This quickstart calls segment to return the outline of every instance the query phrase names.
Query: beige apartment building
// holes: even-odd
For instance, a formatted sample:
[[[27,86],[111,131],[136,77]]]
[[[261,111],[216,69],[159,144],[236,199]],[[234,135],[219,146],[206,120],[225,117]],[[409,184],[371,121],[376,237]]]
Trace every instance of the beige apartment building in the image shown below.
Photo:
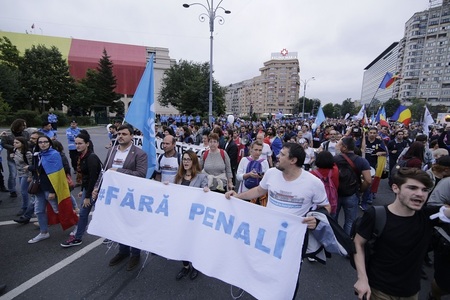
[[[270,114],[276,114],[281,111],[284,114],[293,114],[294,107],[299,101],[299,97],[300,79],[299,74],[300,70],[299,63],[296,52],[289,53],[285,48],[280,53],[272,53],[269,61],[264,62],[264,66],[259,69],[260,75],[253,78],[236,83],[231,84],[227,86],[226,101],[227,112],[239,116],[245,116],[254,113],[258,116],[266,116]]]

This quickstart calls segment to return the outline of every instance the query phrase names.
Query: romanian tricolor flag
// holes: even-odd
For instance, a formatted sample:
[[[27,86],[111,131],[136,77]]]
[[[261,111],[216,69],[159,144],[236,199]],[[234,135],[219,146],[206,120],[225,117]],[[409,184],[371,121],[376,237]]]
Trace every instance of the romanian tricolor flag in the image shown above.
[[[389,127],[389,123],[387,121],[386,114],[384,106],[380,108],[375,119],[375,121],[379,123],[382,127],[383,126]]]
[[[411,112],[407,107],[400,105],[397,110],[391,118],[391,120],[396,121],[405,125],[409,125],[409,124],[411,120]]]
[[[49,204],[47,206],[48,221],[49,225],[60,223],[64,231],[65,230],[78,223],[78,217],[74,211],[72,206],[71,197],[66,175],[64,170],[60,153],[50,147],[50,149],[41,153],[41,163],[51,183],[57,197],[58,205],[58,214],[55,213]]]
[[[387,157],[385,156],[378,156],[377,161],[377,167],[375,173],[375,175],[372,181],[371,188],[371,192],[373,193],[377,193],[381,178],[382,175],[386,165],[387,159]]]
[[[394,76],[392,73],[388,72],[387,72],[384,77],[381,83],[380,84],[379,88],[382,89],[386,89],[390,87],[396,80],[400,78],[397,72]]]

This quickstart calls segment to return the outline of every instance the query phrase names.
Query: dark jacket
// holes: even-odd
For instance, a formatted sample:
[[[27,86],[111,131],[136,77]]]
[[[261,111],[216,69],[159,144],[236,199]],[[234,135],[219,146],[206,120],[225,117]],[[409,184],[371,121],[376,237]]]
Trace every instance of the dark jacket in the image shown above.
[[[98,158],[96,154],[88,150],[88,152],[84,156],[80,157],[80,168],[82,176],[81,190],[85,192],[85,198],[91,198],[92,192],[99,177],[101,172],[102,166],[100,159]]]

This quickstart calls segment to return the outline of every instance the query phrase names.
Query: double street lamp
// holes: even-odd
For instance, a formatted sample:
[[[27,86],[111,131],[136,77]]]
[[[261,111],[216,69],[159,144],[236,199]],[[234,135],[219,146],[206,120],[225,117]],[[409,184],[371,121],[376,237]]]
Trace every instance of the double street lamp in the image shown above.
[[[220,6],[223,1],[224,0],[220,0],[218,4],[214,7],[213,0],[207,0],[207,5],[200,3],[183,4],[183,7],[188,8],[191,6],[198,5],[202,6],[206,11],[208,13],[201,13],[199,16],[199,20],[204,23],[207,19],[209,20],[210,34],[210,61],[209,68],[210,66],[209,83],[209,108],[208,112],[209,116],[209,123],[212,127],[212,114],[213,92],[213,44],[214,22],[216,18],[221,26],[225,21],[223,17],[216,14],[218,9],[222,9],[226,15],[232,12]]]
[[[305,98],[306,92],[306,88],[309,81],[314,80],[315,80],[315,77],[311,77],[311,78],[304,80],[300,80],[303,84],[304,90],[302,110],[302,118],[304,121],[305,106],[306,96]]]

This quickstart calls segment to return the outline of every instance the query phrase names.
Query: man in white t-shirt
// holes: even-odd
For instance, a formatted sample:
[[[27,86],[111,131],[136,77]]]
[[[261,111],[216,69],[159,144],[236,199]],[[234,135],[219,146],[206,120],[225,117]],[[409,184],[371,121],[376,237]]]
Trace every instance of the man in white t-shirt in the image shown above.
[[[278,156],[278,162],[276,168],[272,168],[267,171],[259,185],[245,192],[237,194],[235,191],[226,192],[225,196],[228,200],[232,196],[242,199],[248,200],[255,199],[262,196],[268,192],[268,198],[267,207],[276,210],[292,214],[303,217],[312,208],[324,208],[330,211],[330,206],[327,197],[324,185],[321,180],[310,173],[302,169],[305,158],[305,152],[302,145],[295,143],[285,143]],[[315,217],[309,216],[303,218],[302,222],[306,224],[309,230],[314,230],[318,224]],[[294,299],[298,289],[298,283],[294,295]]]
[[[329,140],[323,142],[319,148],[318,152],[325,151],[323,150],[328,151],[334,156],[336,155],[336,146],[338,142],[337,138],[336,140],[337,134],[338,133],[334,130],[331,130],[329,134]]]
[[[168,182],[173,183],[177,172],[179,167],[180,161],[179,153],[175,150],[176,142],[176,138],[171,135],[166,135],[163,140],[162,145],[164,152],[157,160],[156,168],[156,172],[161,174],[160,179],[161,182]]]
[[[276,167],[268,170],[258,186],[245,192],[239,194],[234,191],[229,191],[225,195],[228,200],[232,196],[248,200],[260,197],[268,191],[268,200],[267,207],[299,216],[305,216],[310,209],[324,207],[329,211],[330,207],[322,181],[308,172],[301,170],[305,159],[305,152],[302,146],[296,143],[285,143],[279,154],[279,161]],[[316,228],[316,219],[313,217],[306,217],[303,222],[307,224],[310,229]]]

